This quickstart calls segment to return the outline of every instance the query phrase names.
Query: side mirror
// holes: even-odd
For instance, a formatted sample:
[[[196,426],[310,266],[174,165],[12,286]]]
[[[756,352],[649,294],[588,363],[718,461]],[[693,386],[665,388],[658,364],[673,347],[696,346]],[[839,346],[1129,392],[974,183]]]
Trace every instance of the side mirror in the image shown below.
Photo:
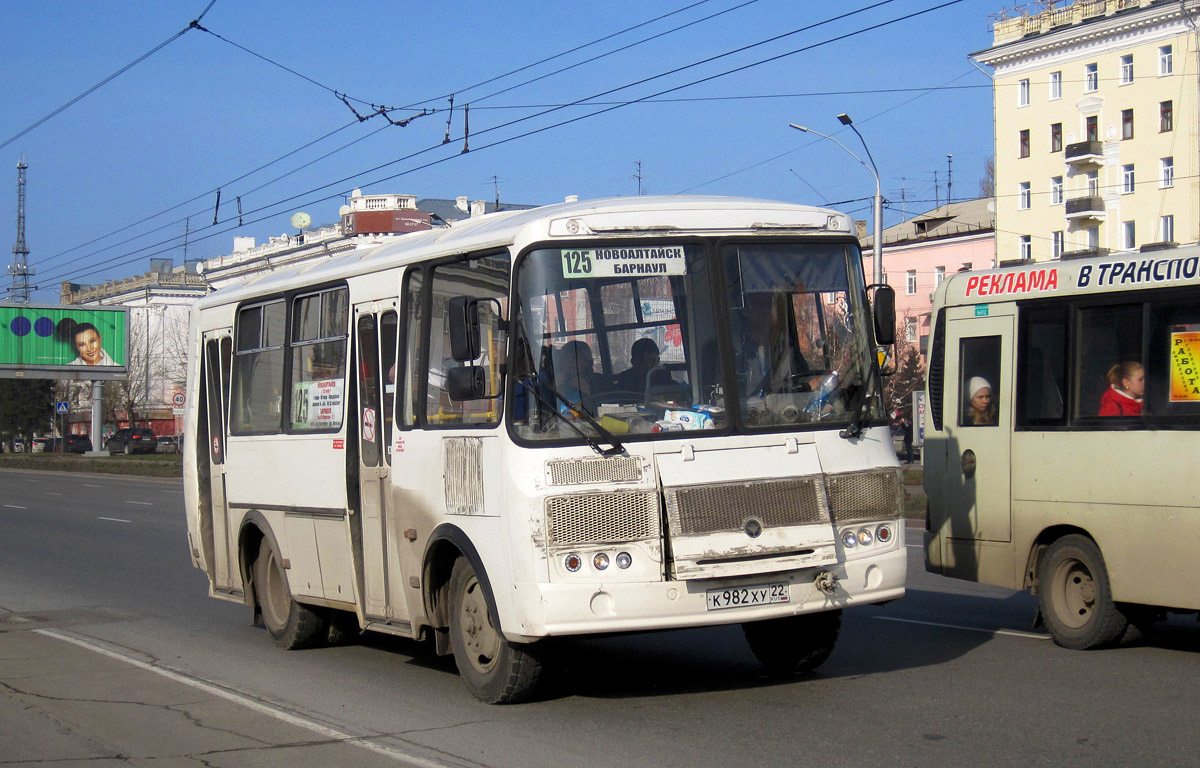
[[[466,295],[450,298],[448,305],[449,327],[452,357],[455,361],[464,362],[477,359],[481,353],[481,336],[477,301]]]
[[[874,288],[873,305],[874,333],[877,344],[883,346],[892,345],[895,341],[895,293],[893,288],[886,284],[876,284],[868,288]]]
[[[451,400],[457,401],[481,399],[487,397],[486,374],[484,366],[465,366],[452,368],[446,370],[446,392]]]

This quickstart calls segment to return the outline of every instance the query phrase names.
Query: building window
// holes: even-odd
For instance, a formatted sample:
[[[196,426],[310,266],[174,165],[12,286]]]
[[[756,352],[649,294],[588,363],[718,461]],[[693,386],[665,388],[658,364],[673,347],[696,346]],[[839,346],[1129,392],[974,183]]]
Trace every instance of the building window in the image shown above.
[[[1173,51],[1171,45],[1168,45],[1159,47],[1159,76],[1170,75],[1173,73]]]
[[[1030,156],[1030,132],[1027,128],[1019,131],[1019,157],[1026,158]]]
[[[1173,130],[1173,101],[1167,100],[1160,103],[1160,132],[1169,132]]]
[[[1056,231],[1052,233],[1052,254],[1054,259],[1060,259],[1065,249],[1064,231]]]
[[[1133,109],[1126,109],[1121,111],[1121,136],[1122,140],[1129,140],[1134,138],[1133,117]]]
[[[1023,79],[1019,81],[1018,96],[1018,106],[1022,107],[1030,105],[1030,79]]]
[[[1085,64],[1085,92],[1092,92],[1098,90],[1098,65],[1094,63]]]
[[[1136,248],[1136,230],[1134,221],[1125,221],[1123,224],[1123,247],[1127,250],[1132,250]]]
[[[1160,240],[1163,242],[1174,242],[1174,215],[1165,215],[1160,217]]]
[[[1125,55],[1120,58],[1120,83],[1123,85],[1132,83],[1134,78],[1133,73],[1133,54]]]
[[[915,270],[908,270],[906,273],[906,295],[915,295],[917,291],[917,275]]]
[[[1056,123],[1051,125],[1050,140],[1050,151],[1053,153],[1061,152],[1063,148],[1062,143],[1062,123]]]
[[[905,319],[905,338],[908,343],[916,343],[918,339],[917,340],[918,325],[917,318],[909,317]]]
[[[1091,116],[1086,118],[1085,126],[1085,141],[1098,141],[1098,116]]]
[[[1133,164],[1130,164],[1121,166],[1122,178],[1122,194],[1132,194],[1135,190],[1135,173]]]
[[[934,288],[938,287],[944,281],[945,277],[945,266],[936,266],[934,274],[935,279]]]
[[[1160,186],[1163,188],[1173,187],[1174,181],[1174,168],[1173,157],[1166,157],[1160,159]]]
[[[1031,206],[1031,187],[1030,182],[1021,182],[1019,185],[1019,210],[1028,210]]]
[[[1099,229],[1098,225],[1093,227],[1090,227],[1085,230],[1086,238],[1086,248],[1093,251],[1098,250],[1100,241],[1099,234]]]
[[[1088,172],[1086,176],[1088,195],[1093,196],[1099,196],[1099,182],[1098,171],[1094,170]]]
[[[1050,183],[1050,192],[1051,204],[1064,204],[1064,185],[1062,176],[1056,176],[1051,178]]]
[[[1032,259],[1032,239],[1030,235],[1020,235],[1020,258],[1026,260]]]
[[[1049,79],[1049,97],[1051,100],[1060,99],[1062,96],[1062,71],[1050,72]]]

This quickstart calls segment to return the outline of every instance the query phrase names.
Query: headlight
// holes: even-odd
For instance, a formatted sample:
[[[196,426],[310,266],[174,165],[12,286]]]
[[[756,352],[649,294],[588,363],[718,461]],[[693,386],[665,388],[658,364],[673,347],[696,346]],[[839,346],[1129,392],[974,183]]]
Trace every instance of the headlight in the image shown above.
[[[847,549],[854,548],[858,543],[858,539],[854,531],[848,529],[842,532],[842,540],[843,546]]]
[[[573,573],[579,571],[582,565],[582,559],[577,553],[571,553],[565,557],[565,566],[568,571]]]
[[[596,554],[593,559],[593,565],[598,570],[605,570],[609,565],[609,556],[605,553],[601,552]]]
[[[626,569],[630,567],[632,562],[631,555],[627,552],[621,552],[616,557],[616,566],[621,569]]]
[[[870,545],[874,539],[872,532],[867,527],[859,530],[857,535],[858,541],[861,545],[866,546]]]
[[[876,540],[882,544],[890,543],[893,537],[893,533],[889,524],[883,524],[878,526],[875,533]]]

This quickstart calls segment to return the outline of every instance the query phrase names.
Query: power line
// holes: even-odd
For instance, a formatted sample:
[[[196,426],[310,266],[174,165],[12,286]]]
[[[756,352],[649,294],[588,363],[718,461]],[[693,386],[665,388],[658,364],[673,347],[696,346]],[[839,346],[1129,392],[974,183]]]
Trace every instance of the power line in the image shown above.
[[[199,28],[199,22],[217,0],[210,0],[208,5],[201,14],[184,28],[134,60],[35,122],[0,144],[1,149],[32,131],[126,72],[181,37],[193,28]]]
[[[948,0],[939,4],[791,50],[635,99],[498,140],[476,147],[475,151],[494,147],[587,119],[650,99],[720,78],[904,21],[963,2],[963,0]],[[895,0],[882,0],[871,5],[852,11],[718,55],[585,98],[574,103],[580,103],[663,77],[740,52],[888,4]],[[268,210],[321,191],[364,175],[414,158],[439,148],[440,144],[411,153],[406,156],[255,209],[250,214]],[[367,182],[367,184],[378,184],[443,163],[460,155],[456,154],[413,167],[392,175]],[[88,276],[126,256],[130,256],[167,243],[174,243],[174,239],[151,245],[134,252],[118,256],[100,263],[92,270],[75,276],[80,277]],[[557,110],[548,110],[476,132],[476,136],[486,134]],[[338,193],[310,200],[308,204],[325,201],[342,195]],[[217,236],[231,230],[226,229],[198,238],[192,242]],[[254,220],[250,224],[270,217],[274,212]]]

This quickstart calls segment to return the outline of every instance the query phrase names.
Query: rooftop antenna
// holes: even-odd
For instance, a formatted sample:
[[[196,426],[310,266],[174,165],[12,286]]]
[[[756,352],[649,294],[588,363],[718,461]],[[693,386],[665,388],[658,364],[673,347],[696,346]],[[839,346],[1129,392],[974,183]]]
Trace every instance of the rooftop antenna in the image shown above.
[[[947,180],[948,178],[947,187],[948,192],[947,197],[947,204],[949,205],[952,201],[952,154],[947,154],[947,163],[948,165]]]
[[[935,203],[935,210],[940,207],[940,188],[938,180],[938,175],[936,169],[933,173],[934,179]]]
[[[637,172],[631,177],[637,180],[637,195],[639,196],[644,195],[642,183],[643,179],[642,168],[642,161],[635,161]]]
[[[17,165],[18,172],[17,189],[17,233],[16,242],[13,248],[14,262],[7,271],[13,278],[12,289],[13,301],[20,303],[29,303],[30,299],[29,277],[33,272],[26,263],[29,252],[25,238],[26,172],[27,166],[26,157],[23,152]]]

